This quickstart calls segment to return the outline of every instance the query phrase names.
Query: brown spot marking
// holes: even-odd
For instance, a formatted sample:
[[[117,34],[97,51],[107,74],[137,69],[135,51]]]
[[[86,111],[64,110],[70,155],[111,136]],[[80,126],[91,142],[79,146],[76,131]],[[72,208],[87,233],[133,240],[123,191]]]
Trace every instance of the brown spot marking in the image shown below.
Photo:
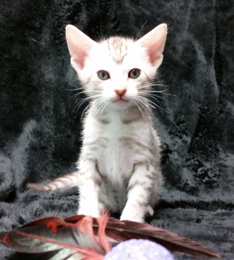
[[[98,186],[102,185],[101,184],[101,180],[92,176],[91,177],[87,177],[86,181],[87,180],[91,180]]]
[[[128,192],[134,188],[135,186],[140,185],[141,187],[142,183],[138,181],[135,182],[128,186],[127,191]]]
[[[102,182],[107,184],[108,183],[109,183],[107,176],[101,172],[98,166],[98,164],[96,161],[95,168],[101,178],[100,183],[100,185],[98,186],[100,186]]]
[[[100,174],[98,163],[96,161],[95,166],[95,170]]]
[[[100,123],[105,124],[105,125],[111,123],[109,121],[103,118],[97,117],[96,118]]]
[[[90,81],[92,77],[92,75],[86,80],[88,81],[84,82],[84,85],[87,85]]]
[[[101,180],[96,178],[93,179],[93,180],[96,185],[99,186],[101,185]]]
[[[128,120],[124,119],[122,120],[123,124],[127,124],[125,125],[130,124],[136,120],[134,119],[130,119]]]
[[[144,186],[142,187],[146,192],[150,193],[152,189],[150,185],[150,187],[148,186]]]
[[[107,177],[107,176],[99,172],[99,176],[100,175],[103,182],[103,183],[108,184],[109,182],[108,178]]]
[[[126,187],[128,183],[130,178],[131,178],[131,176],[127,176],[123,175],[121,177],[123,182],[125,185]]]
[[[142,87],[137,90],[141,91],[145,91],[150,89],[147,87]]]
[[[106,146],[106,138],[104,138],[100,137],[95,140],[96,141],[91,142],[87,142],[83,143],[84,148],[86,146],[93,146],[92,149],[96,149],[94,148],[97,147],[97,149],[101,147],[101,148],[105,148]]]
[[[143,208],[147,207],[148,204],[146,202],[142,201],[136,200],[135,204],[139,205],[141,207],[145,207]]]
[[[127,113],[129,114],[126,114],[125,118],[122,118],[123,125],[124,124],[131,124],[132,122],[136,122],[142,119],[142,115],[140,111],[139,113],[139,109],[137,107],[133,109],[130,109],[132,110]]]
[[[95,164],[95,169],[98,173],[101,177],[102,176],[100,171],[99,168],[97,161]]]
[[[79,175],[83,175],[81,176],[85,175],[85,172],[79,171]]]
[[[146,170],[149,171],[149,163],[146,161],[141,161],[143,162],[138,162],[134,164],[134,168],[133,171],[135,171],[135,167],[138,166],[146,166]]]
[[[134,143],[136,145],[140,148],[144,150],[147,150],[151,152],[149,153],[152,153],[152,149],[151,149],[147,146],[138,141],[135,140],[135,139],[127,137],[121,137],[120,139],[121,143],[122,141],[124,146],[125,145],[129,147],[130,149]],[[143,162],[142,163],[143,165]]]
[[[149,171],[150,167],[148,163],[146,165],[146,170]]]
[[[154,176],[151,174],[146,174],[145,177],[150,180],[155,180],[155,176]]]
[[[151,185],[150,187],[148,182],[144,182],[136,181],[130,185],[129,186],[127,189],[127,193],[128,192],[136,186],[138,185],[142,187],[144,190],[149,192],[150,190],[151,192]]]

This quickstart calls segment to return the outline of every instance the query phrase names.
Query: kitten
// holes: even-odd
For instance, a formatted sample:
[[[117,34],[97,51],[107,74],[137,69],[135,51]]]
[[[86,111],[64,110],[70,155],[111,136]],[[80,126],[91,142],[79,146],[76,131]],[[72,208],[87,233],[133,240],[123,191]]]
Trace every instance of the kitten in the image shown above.
[[[153,208],[159,198],[159,194],[163,181],[160,166],[160,141],[151,119],[151,105],[147,99],[147,95],[151,94],[151,88],[158,68],[162,62],[167,33],[167,24],[161,24],[137,41],[128,38],[114,37],[99,42],[95,42],[71,24],[66,27],[66,38],[71,58],[71,63],[76,72],[85,92],[92,101],[84,119],[83,144],[77,166],[77,171],[59,178],[46,185],[28,184],[28,187],[41,191],[48,191],[75,186],[79,187],[79,207],[78,214],[90,215],[94,217],[99,217],[102,211],[107,210],[114,212],[122,212],[120,220],[127,220],[143,222],[146,214],[153,214]]]

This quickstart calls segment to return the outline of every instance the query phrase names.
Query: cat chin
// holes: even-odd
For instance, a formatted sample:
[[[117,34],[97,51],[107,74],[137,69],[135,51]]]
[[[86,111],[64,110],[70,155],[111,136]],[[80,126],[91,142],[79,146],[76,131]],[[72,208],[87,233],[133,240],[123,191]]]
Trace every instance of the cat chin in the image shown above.
[[[129,101],[131,100],[117,99],[119,100],[113,100],[110,102],[109,103],[111,107],[117,110],[120,110],[128,108],[132,106],[133,106],[133,102]]]
[[[121,99],[116,99],[118,100],[113,100],[112,103],[117,104],[125,104],[129,103],[129,100]]]

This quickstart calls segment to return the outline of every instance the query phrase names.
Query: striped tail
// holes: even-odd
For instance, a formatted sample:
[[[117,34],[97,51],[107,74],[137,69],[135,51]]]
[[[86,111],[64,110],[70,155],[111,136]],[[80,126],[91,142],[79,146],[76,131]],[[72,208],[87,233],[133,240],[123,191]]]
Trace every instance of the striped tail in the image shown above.
[[[28,183],[27,186],[27,188],[36,190],[40,192],[51,192],[56,190],[65,189],[71,187],[78,186],[78,178],[77,171],[73,172],[57,178],[55,179],[51,182],[47,184]]]

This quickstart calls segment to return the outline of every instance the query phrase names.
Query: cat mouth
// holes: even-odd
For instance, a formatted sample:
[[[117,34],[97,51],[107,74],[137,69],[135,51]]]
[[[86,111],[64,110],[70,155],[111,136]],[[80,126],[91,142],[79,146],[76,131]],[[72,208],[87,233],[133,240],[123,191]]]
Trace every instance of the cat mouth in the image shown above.
[[[118,103],[119,104],[124,103],[128,103],[129,101],[130,100],[124,99],[120,97],[121,98],[118,98],[114,100],[111,101],[114,103]]]

